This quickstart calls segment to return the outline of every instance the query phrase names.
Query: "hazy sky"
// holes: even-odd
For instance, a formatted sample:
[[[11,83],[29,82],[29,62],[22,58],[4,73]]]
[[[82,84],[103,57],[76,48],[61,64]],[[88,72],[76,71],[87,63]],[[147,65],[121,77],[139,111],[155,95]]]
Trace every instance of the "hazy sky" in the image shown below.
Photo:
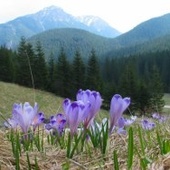
[[[125,32],[131,29],[140,23],[154,17],[161,16],[165,14],[170,13],[170,0],[4,0],[0,2],[0,23],[3,23],[13,19],[19,16],[34,13],[46,7],[53,5],[60,7],[65,11],[75,16],[84,15],[93,15],[101,17],[103,19],[116,29],[122,32]]]

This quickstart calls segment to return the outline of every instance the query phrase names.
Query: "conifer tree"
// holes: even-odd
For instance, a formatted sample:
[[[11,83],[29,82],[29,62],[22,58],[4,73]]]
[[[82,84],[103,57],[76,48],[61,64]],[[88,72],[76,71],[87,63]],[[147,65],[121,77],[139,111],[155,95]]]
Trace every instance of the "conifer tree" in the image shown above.
[[[24,37],[22,37],[18,48],[17,59],[17,75],[16,80],[17,78],[17,83],[18,83],[22,85],[32,87],[33,85],[32,70],[34,54],[33,48],[31,44],[27,43]]]
[[[76,51],[75,55],[73,59],[72,70],[72,80],[73,90],[74,88],[73,93],[74,93],[73,95],[75,96],[75,93],[80,89],[84,89],[85,87],[84,82],[85,84],[85,65],[81,57],[81,55],[79,51]]]
[[[43,89],[47,89],[47,67],[45,59],[45,56],[40,42],[38,41],[36,45],[35,54],[34,61],[33,72],[35,84],[35,88]]]
[[[72,91],[71,76],[71,72],[70,65],[68,61],[65,53],[63,48],[62,47],[57,61],[56,78],[56,82],[57,94],[63,97],[67,97],[71,95]]]
[[[55,74],[56,72],[56,62],[55,62],[53,54],[51,54],[48,61],[47,67],[48,69],[47,68],[48,72],[48,83],[47,90],[51,92],[55,92],[56,90],[55,85],[56,87],[56,78],[55,80],[56,76]]]
[[[88,89],[93,90],[100,91],[102,94],[102,82],[100,70],[99,63],[96,56],[95,52],[96,51],[92,49],[91,54],[88,59],[87,67],[86,88],[90,88]]]
[[[10,50],[6,48],[1,46],[0,49],[0,81],[12,82],[14,81],[15,71],[13,61],[13,57],[14,53]]]

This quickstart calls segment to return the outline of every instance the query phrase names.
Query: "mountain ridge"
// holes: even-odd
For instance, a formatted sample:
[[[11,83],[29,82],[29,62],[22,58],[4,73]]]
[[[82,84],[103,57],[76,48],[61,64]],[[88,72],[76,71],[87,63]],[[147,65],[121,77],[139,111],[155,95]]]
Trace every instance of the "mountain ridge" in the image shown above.
[[[58,7],[54,6],[50,6],[43,9],[33,14],[31,14],[19,17],[13,20],[6,23],[0,24],[0,45],[5,45],[10,48],[15,47],[16,47],[19,42],[20,38],[23,36],[27,38],[37,34],[44,31],[56,28],[76,28],[83,29],[90,32],[94,33],[98,35],[115,37],[116,36],[120,35],[120,33],[115,29],[110,26],[104,21],[101,18],[100,21],[102,21],[105,25],[106,31],[104,31],[104,26],[102,32],[96,30],[96,27],[90,27],[83,23],[79,21],[79,19],[67,13],[62,9]]]
[[[153,18],[142,23],[137,26],[133,29],[128,32],[114,38],[108,38],[102,37],[98,38],[91,34],[90,32],[88,35],[84,35],[84,40],[78,44],[76,44],[76,48],[73,48],[73,46],[75,39],[79,39],[79,38],[83,39],[83,35],[79,35],[74,32],[77,32],[72,30],[69,34],[69,32],[68,28],[64,34],[63,30],[59,36],[59,32],[52,30],[56,33],[51,37],[52,40],[53,38],[53,43],[50,43],[52,47],[56,40],[60,42],[60,46],[56,46],[56,50],[54,49],[54,53],[58,53],[56,51],[62,47],[66,47],[66,54],[67,52],[67,51],[71,51],[75,52],[72,50],[77,48],[81,49],[85,49],[83,48],[88,47],[91,49],[85,48],[88,52],[88,53],[83,53],[84,56],[87,56],[92,48],[96,49],[96,52],[99,57],[103,57],[108,56],[112,57],[119,56],[127,56],[133,54],[138,54],[142,52],[152,51],[159,50],[164,50],[170,47],[166,44],[170,43],[168,38],[170,34],[170,14],[167,14],[162,16]],[[34,36],[29,39],[31,43],[31,39],[37,40],[39,36],[45,36],[45,33],[47,38],[46,40],[42,40],[42,43],[50,41],[50,37],[45,32]],[[66,40],[71,42],[69,42],[63,41],[65,34],[68,37],[74,36],[72,38],[68,39]],[[46,48],[45,46],[43,47],[49,50],[51,48]],[[72,52],[71,57],[74,56]],[[69,56],[71,52],[68,52]],[[70,46],[70,49],[67,47]],[[92,38],[93,36],[94,40]],[[167,39],[166,37],[167,34]]]

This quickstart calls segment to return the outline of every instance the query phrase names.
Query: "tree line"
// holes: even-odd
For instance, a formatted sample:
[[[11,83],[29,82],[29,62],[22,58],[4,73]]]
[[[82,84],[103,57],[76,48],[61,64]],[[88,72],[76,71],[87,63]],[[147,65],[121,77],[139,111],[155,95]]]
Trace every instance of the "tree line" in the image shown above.
[[[169,69],[170,61],[169,57],[170,51],[142,54],[134,56],[125,57],[121,56],[113,58],[106,57],[100,60],[97,56],[95,50],[92,49],[90,54],[85,61],[79,51],[75,51],[74,59],[70,61],[63,48],[59,49],[60,51],[59,55],[52,54],[47,58],[44,53],[40,42],[37,42],[35,48],[22,37],[19,45],[17,51],[10,50],[3,46],[0,49],[0,81],[15,83],[24,86],[48,91],[62,97],[68,97],[74,99],[75,95],[79,89],[87,89],[99,91],[104,99],[103,104],[104,108],[108,109],[110,104],[110,100],[114,93],[118,93],[125,97],[126,96],[131,97],[132,103],[130,109],[137,111],[141,114],[150,113],[154,111],[161,111],[164,104],[163,98],[163,94],[170,91],[169,87],[170,83],[170,73]]]

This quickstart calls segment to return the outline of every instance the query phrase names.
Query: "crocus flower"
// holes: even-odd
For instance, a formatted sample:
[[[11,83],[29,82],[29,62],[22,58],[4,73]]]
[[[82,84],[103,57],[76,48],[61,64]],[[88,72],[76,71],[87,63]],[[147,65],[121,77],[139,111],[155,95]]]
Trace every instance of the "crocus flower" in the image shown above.
[[[142,128],[145,130],[150,130],[154,128],[155,127],[155,123],[149,121],[145,119],[143,120],[142,121]]]
[[[130,104],[130,98],[128,97],[122,98],[122,96],[118,94],[116,94],[112,97],[110,107],[110,133],[111,133],[118,122],[118,121],[120,118],[121,117],[122,117],[123,112],[127,109]]]
[[[153,113],[152,115],[152,119],[153,118],[157,120],[162,123],[163,122],[166,120],[165,116],[163,116],[156,112],[157,113]]]
[[[156,112],[152,114],[152,118],[156,119],[160,119],[160,114]]]
[[[44,113],[40,112],[36,114],[34,118],[32,123],[33,129],[33,131],[35,131],[37,127],[38,126],[42,123],[43,123],[45,118]]]
[[[127,133],[125,129],[124,129],[126,121],[125,120],[122,116],[121,119],[120,117],[118,121],[118,125],[117,129],[118,127],[117,133],[120,134],[126,135],[126,133]]]
[[[159,122],[161,122],[161,123],[166,121],[166,117],[164,116],[160,116]]]
[[[12,129],[16,128],[18,124],[17,123],[14,119],[10,118],[8,119],[6,119],[8,120],[4,122],[4,126],[7,128],[11,128]]]
[[[118,128],[117,132],[118,134],[122,134],[126,135],[127,131],[126,133],[125,127],[130,125],[135,121],[133,119],[129,119],[122,117],[120,118],[119,119],[117,125],[118,123],[117,128]]]
[[[130,118],[132,119],[130,119],[124,118],[125,124],[125,126],[128,126],[132,124],[133,122],[134,124],[135,119]]]
[[[65,114],[68,125],[70,129],[70,132],[72,136],[77,132],[78,125],[87,117],[87,112],[88,114],[91,105],[89,104],[91,103],[88,103],[86,104],[81,101],[76,101],[72,102],[68,99],[65,99],[63,103],[63,107]]]
[[[20,104],[16,104],[16,102],[13,106],[12,115],[12,119],[20,126],[24,134],[25,134],[25,138],[27,138],[27,133],[36,115],[38,110],[38,106],[36,102],[33,108],[28,102],[25,102],[22,106],[21,102]]]
[[[59,113],[55,115],[50,117],[50,122],[48,125],[47,123],[45,127],[48,131],[49,130],[53,129],[55,133],[57,130],[58,135],[61,136],[64,130],[66,123],[66,118],[63,114]]]
[[[89,112],[87,115],[87,117],[84,121],[84,128],[86,129],[92,124],[93,120],[99,111],[102,104],[102,99],[100,93],[96,91],[94,91],[88,90],[90,89],[83,91],[85,90],[80,89],[77,94],[76,96],[77,100],[80,100],[84,102],[85,104],[90,103],[91,105]]]

